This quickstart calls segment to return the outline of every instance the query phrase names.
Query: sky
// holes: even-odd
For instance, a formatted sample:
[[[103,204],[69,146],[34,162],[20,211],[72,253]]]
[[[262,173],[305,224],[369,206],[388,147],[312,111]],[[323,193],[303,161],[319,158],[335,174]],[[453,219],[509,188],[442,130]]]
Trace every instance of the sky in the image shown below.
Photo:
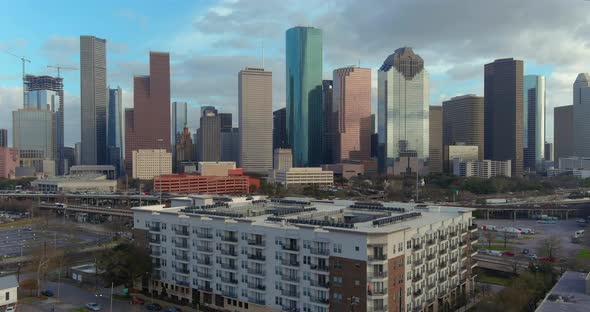
[[[333,69],[351,65],[373,68],[373,113],[377,112],[376,93],[377,67],[399,47],[410,46],[423,58],[431,79],[431,105],[441,105],[443,101],[457,95],[473,93],[483,96],[483,65],[496,59],[510,57],[524,60],[526,74],[545,75],[547,80],[547,141],[553,141],[553,107],[572,104],[572,85],[578,73],[590,71],[590,1],[580,0],[366,0],[315,0],[279,1],[275,0],[123,1],[35,1],[21,0],[4,3],[0,15],[0,126],[12,132],[11,112],[22,107],[22,61],[9,54],[23,55],[32,61],[26,65],[26,73],[56,75],[56,70],[46,66],[57,64],[68,67],[79,67],[79,35],[94,35],[107,40],[107,84],[122,87],[124,106],[133,107],[133,76],[148,74],[149,51],[168,51],[171,56],[171,73],[172,101],[187,101],[189,105],[189,127],[197,128],[200,105],[214,105],[221,111],[234,113],[234,124],[237,125],[238,72],[245,67],[261,66],[263,53],[265,68],[273,72],[273,108],[285,107],[285,31],[290,27],[302,25],[318,27],[323,30],[323,79],[331,79]],[[72,147],[80,138],[80,72],[75,70],[64,70],[65,106],[65,144]]]

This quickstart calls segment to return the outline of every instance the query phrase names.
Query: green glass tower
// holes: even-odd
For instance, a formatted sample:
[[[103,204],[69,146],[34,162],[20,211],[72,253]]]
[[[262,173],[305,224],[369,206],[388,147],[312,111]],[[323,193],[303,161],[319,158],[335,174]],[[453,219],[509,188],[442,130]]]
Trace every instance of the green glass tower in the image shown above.
[[[286,35],[286,79],[287,131],[288,144],[291,146],[293,154],[293,164],[298,167],[319,166],[322,162],[323,113],[322,104],[322,30],[312,27],[295,27],[287,30]]]

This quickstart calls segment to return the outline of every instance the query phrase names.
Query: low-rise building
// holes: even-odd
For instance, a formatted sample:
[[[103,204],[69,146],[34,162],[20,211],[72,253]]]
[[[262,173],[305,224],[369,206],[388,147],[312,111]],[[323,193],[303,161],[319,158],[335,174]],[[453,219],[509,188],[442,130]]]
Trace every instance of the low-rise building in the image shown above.
[[[296,167],[283,170],[273,170],[269,172],[268,180],[270,183],[281,184],[285,186],[292,185],[311,185],[315,184],[320,185],[334,185],[334,171],[326,171],[319,167]]]
[[[18,288],[19,286],[16,275],[9,275],[5,276],[0,276],[0,307],[5,307],[9,305],[13,305],[17,303],[18,299]]]
[[[275,148],[273,154],[273,169],[276,170],[285,170],[289,169],[293,167],[292,155],[292,151],[291,149],[283,148]]]
[[[232,170],[236,169],[236,163],[232,161],[202,161],[198,163],[198,172],[203,176],[228,176]]]
[[[578,169],[579,170],[590,170],[590,158],[586,157],[562,157],[558,159],[558,166],[562,173]]]
[[[459,144],[455,145],[445,145],[443,152],[443,166],[444,172],[451,173],[453,172],[453,159],[460,159],[466,161],[474,161],[479,159],[479,150],[477,145],[468,145]]]
[[[133,178],[144,180],[150,180],[157,176],[165,174],[172,174],[172,154],[165,149],[140,149],[132,151],[132,168]]]
[[[111,165],[75,165],[70,168],[70,174],[73,175],[95,174],[99,174],[104,175],[109,179],[116,179],[116,168]]]
[[[590,274],[586,273],[570,271],[566,271],[561,277],[538,307],[535,312],[553,312],[557,311],[578,312],[583,312],[588,311],[588,307],[590,307]]]
[[[81,175],[76,175],[58,176],[40,179],[31,182],[31,186],[35,189],[42,192],[53,192],[57,193],[66,192],[115,192],[117,189],[117,180],[109,180],[105,175],[97,174],[83,174]]]
[[[489,178],[499,176],[511,177],[511,160],[502,161],[486,160],[471,160],[467,161],[455,158],[453,161],[453,173],[455,176],[468,177],[477,177],[486,179]]]
[[[349,180],[354,177],[360,176],[365,174],[364,165],[360,163],[340,163],[338,164],[328,164],[322,165],[322,169],[328,171],[332,171],[336,177],[340,177],[344,179]]]
[[[149,246],[153,269],[149,283],[144,284],[144,290],[155,295],[163,295],[188,303],[198,301],[202,308],[229,311],[349,311],[353,302],[357,311],[444,311],[443,307],[461,293],[473,293],[474,251],[472,245],[478,243],[474,233],[478,228],[472,221],[473,208],[443,207],[404,203],[355,202],[347,201],[320,201],[298,198],[267,199],[263,197],[250,197],[236,202],[207,197],[188,206],[166,208],[162,205],[133,207],[135,240]]]
[[[15,149],[6,147],[0,147],[0,178],[10,179],[14,179],[16,176],[16,170],[20,165],[19,151]]]

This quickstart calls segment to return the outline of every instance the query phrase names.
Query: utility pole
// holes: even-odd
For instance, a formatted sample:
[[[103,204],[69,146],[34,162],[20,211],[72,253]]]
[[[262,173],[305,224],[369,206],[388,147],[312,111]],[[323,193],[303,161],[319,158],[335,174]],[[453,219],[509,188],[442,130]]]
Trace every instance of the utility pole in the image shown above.
[[[6,51],[4,51],[8,54],[18,58],[22,61],[22,70],[23,88],[23,107],[25,103],[25,64],[26,62],[31,63],[31,60],[26,58],[25,56],[19,56],[10,52]]]

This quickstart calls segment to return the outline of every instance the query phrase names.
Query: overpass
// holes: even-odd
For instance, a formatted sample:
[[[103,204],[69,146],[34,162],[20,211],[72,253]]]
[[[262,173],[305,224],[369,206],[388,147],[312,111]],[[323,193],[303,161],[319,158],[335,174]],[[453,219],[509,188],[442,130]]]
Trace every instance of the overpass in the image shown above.
[[[13,200],[31,200],[40,204],[43,203],[61,203],[79,205],[99,206],[118,207],[125,207],[129,208],[135,206],[156,204],[159,203],[160,197],[155,195],[123,194],[118,193],[104,194],[99,194],[83,193],[47,194],[36,192],[12,192],[10,193],[0,193],[0,200],[4,200],[8,201]],[[163,203],[168,201],[168,196],[162,196],[162,201]]]
[[[41,203],[39,204],[34,204],[34,207],[38,207],[39,209],[55,211],[61,214],[76,213],[83,213],[99,215],[108,216],[113,216],[127,218],[132,218],[133,214],[130,208],[110,208],[97,206],[77,205],[58,205],[51,203]]]

